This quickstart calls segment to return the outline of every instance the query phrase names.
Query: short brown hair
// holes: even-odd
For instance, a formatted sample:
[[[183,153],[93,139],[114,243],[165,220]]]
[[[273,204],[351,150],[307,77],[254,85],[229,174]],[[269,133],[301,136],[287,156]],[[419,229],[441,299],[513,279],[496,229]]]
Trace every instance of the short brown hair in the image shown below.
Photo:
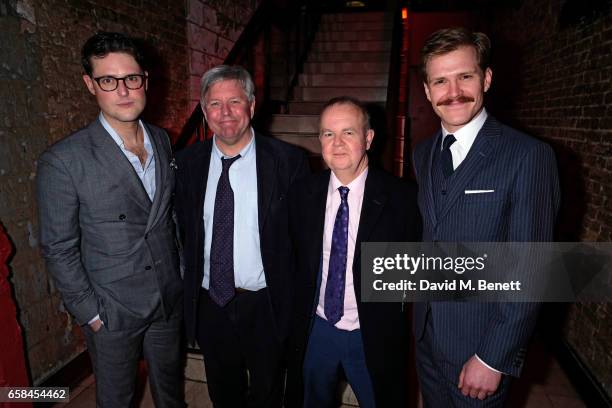
[[[424,81],[427,81],[427,75],[426,68],[427,64],[432,57],[443,55],[456,50],[463,46],[473,47],[476,52],[478,64],[483,72],[489,67],[491,43],[487,35],[480,32],[473,32],[467,29],[460,27],[453,27],[439,30],[430,35],[425,42],[421,54],[421,68]]]

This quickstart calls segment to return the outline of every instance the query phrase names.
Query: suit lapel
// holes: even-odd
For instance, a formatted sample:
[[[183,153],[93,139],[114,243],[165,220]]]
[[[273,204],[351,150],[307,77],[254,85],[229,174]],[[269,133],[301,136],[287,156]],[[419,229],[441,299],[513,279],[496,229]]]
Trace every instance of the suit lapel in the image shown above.
[[[308,257],[309,262],[308,269],[313,275],[313,282],[316,282],[315,302],[317,301],[320,290],[322,267],[323,238],[327,200],[327,194],[331,171],[327,170],[314,178],[309,188],[305,201],[300,207],[308,211],[312,211],[312,218],[307,219],[303,227],[313,235],[307,236],[310,243]]]
[[[424,201],[421,210],[427,213],[423,215],[430,218],[432,225],[436,225],[437,221],[433,191],[433,186],[432,173],[435,150],[439,145],[442,134],[441,130],[437,134],[426,143],[431,143],[428,149],[425,149],[426,157],[424,157],[426,164],[422,172],[423,182],[423,186],[421,186],[419,194],[422,194]]]
[[[447,199],[443,208],[441,209],[438,220],[440,221],[446,216],[457,201],[461,197],[465,194],[465,189],[469,182],[473,180],[479,173],[484,165],[488,162],[488,158],[493,153],[494,138],[500,136],[500,127],[497,121],[491,117],[489,117],[479,132],[467,156],[457,169],[455,174],[456,178],[448,192]]]
[[[151,228],[157,218],[162,199],[162,195],[165,191],[165,187],[164,183],[166,179],[166,174],[167,170],[166,165],[168,158],[165,150],[162,145],[163,141],[159,139],[157,134],[154,134],[148,126],[144,125],[149,136],[154,154],[155,162],[155,182],[156,190],[148,220],[146,229],[147,233]]]
[[[361,245],[362,242],[367,242],[378,221],[387,200],[387,196],[384,191],[383,187],[384,183],[381,179],[379,171],[370,166],[366,180],[358,231],[355,246],[353,262],[352,266],[354,287],[356,298],[359,301],[361,297],[361,278],[360,273],[355,273],[355,271],[360,271]]]
[[[96,148],[94,154],[100,158],[100,163],[105,169],[112,179],[116,180],[118,185],[125,190],[126,196],[147,212],[150,212],[152,203],[140,179],[136,173],[132,165],[119,147],[97,119],[89,127],[92,137],[93,144]]]
[[[212,150],[212,138],[202,143],[200,152],[192,158],[194,161],[192,170],[191,187],[193,189],[195,196],[195,204],[197,209],[198,219],[194,222],[199,222],[203,227],[203,219],[204,201],[205,197]],[[204,242],[204,230],[202,230],[202,242]]]
[[[275,192],[277,184],[277,171],[278,163],[265,138],[255,134],[256,161],[258,200],[258,215],[259,233],[262,235],[269,211],[268,210]]]

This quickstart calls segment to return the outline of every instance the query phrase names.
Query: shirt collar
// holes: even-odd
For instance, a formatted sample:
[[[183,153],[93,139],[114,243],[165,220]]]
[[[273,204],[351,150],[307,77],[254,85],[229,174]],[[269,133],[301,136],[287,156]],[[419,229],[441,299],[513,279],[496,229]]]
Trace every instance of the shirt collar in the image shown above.
[[[352,197],[359,197],[364,194],[365,186],[365,182],[367,177],[368,171],[368,167],[366,167],[363,172],[347,185],[345,186],[348,187]],[[332,170],[331,174],[329,186],[329,192],[332,194],[340,187],[344,185],[341,183]]]
[[[115,130],[108,122],[101,111],[99,115],[99,120],[105,129],[113,139],[117,145],[124,149],[125,149],[125,144],[123,140]],[[138,122],[143,132],[144,142],[144,146],[150,146],[151,144],[149,137],[145,128],[141,120],[139,118]]]
[[[469,151],[480,130],[484,124],[488,116],[488,115],[484,106],[480,113],[469,122],[454,133],[453,134],[457,142],[465,152]],[[442,126],[443,141],[450,132]],[[440,146],[444,146],[442,142]]]
[[[241,150],[239,154],[240,154],[241,158],[244,158],[251,154],[254,150],[255,140],[253,127],[250,128],[251,134],[251,139],[247,145]],[[214,156],[218,159],[225,158],[231,158],[228,156],[224,155],[218,147],[216,143],[216,135],[213,135],[212,151]],[[234,157],[236,156],[231,156]]]

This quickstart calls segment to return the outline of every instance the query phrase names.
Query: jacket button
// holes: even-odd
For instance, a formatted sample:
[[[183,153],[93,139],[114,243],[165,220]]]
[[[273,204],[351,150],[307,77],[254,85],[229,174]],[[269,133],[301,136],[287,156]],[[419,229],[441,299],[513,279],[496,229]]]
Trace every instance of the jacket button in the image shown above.
[[[145,270],[151,270],[152,269],[150,265],[146,265],[148,266],[145,266]]]
[[[126,215],[124,214],[120,214],[119,216],[119,220],[123,221],[124,220],[126,219]]]

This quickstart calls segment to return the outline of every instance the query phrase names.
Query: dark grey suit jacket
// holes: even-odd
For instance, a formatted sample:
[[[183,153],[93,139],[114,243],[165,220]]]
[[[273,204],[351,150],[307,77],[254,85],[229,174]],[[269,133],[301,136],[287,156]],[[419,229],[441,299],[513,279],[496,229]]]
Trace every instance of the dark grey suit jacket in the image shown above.
[[[554,153],[548,145],[502,124],[489,116],[476,138],[466,158],[456,170],[454,182],[447,193],[445,206],[436,215],[432,181],[432,163],[435,149],[440,146],[441,132],[416,147],[414,154],[414,165],[419,188],[419,206],[424,222],[423,241],[476,242],[544,242],[553,240],[553,227],[560,200],[558,176]],[[525,348],[537,319],[538,304],[526,303],[432,302],[430,306],[437,347],[444,353],[444,357],[459,369],[475,353],[489,365],[507,374],[518,376],[524,363]],[[420,340],[424,330],[427,305],[418,302],[415,306],[415,337]],[[486,194],[465,194],[465,190],[495,190]],[[454,379],[459,376],[459,371],[447,374]]]
[[[278,338],[283,341],[288,334],[292,291],[291,274],[292,269],[291,258],[292,250],[288,235],[288,218],[287,195],[291,184],[309,174],[307,158],[302,150],[285,142],[255,133],[255,139],[260,247],[271,308],[274,314]],[[203,208],[213,142],[212,139],[189,146],[177,154],[177,166],[176,211],[182,237],[185,268],[184,277],[185,303],[184,307],[186,332],[189,339],[195,339],[197,325],[204,322],[199,322],[198,312],[203,275],[204,255],[204,235]]]
[[[161,307],[168,317],[175,307],[181,307],[182,286],[179,271],[174,224],[172,219],[171,198],[174,186],[174,175],[171,166],[171,147],[166,133],[161,128],[145,125],[153,147],[156,165],[156,193],[152,203],[129,161],[99,121],[95,122],[53,145],[39,157],[37,183],[41,245],[48,269],[53,278],[67,308],[80,324],[85,324],[98,313],[109,331],[145,325]]]
[[[367,175],[352,267],[355,293],[367,367],[372,379],[376,403],[380,407],[403,407],[408,405],[407,399],[410,332],[408,309],[403,305],[395,303],[361,302],[361,244],[365,242],[412,242],[421,240],[421,224],[416,201],[416,186],[370,166]],[[327,193],[331,172],[328,170],[297,183],[290,191],[289,206],[290,234],[295,247],[295,261],[296,267],[293,324],[289,373],[287,384],[288,406],[302,406],[303,396],[302,371],[304,358],[318,299],[321,280],[321,265]]]

